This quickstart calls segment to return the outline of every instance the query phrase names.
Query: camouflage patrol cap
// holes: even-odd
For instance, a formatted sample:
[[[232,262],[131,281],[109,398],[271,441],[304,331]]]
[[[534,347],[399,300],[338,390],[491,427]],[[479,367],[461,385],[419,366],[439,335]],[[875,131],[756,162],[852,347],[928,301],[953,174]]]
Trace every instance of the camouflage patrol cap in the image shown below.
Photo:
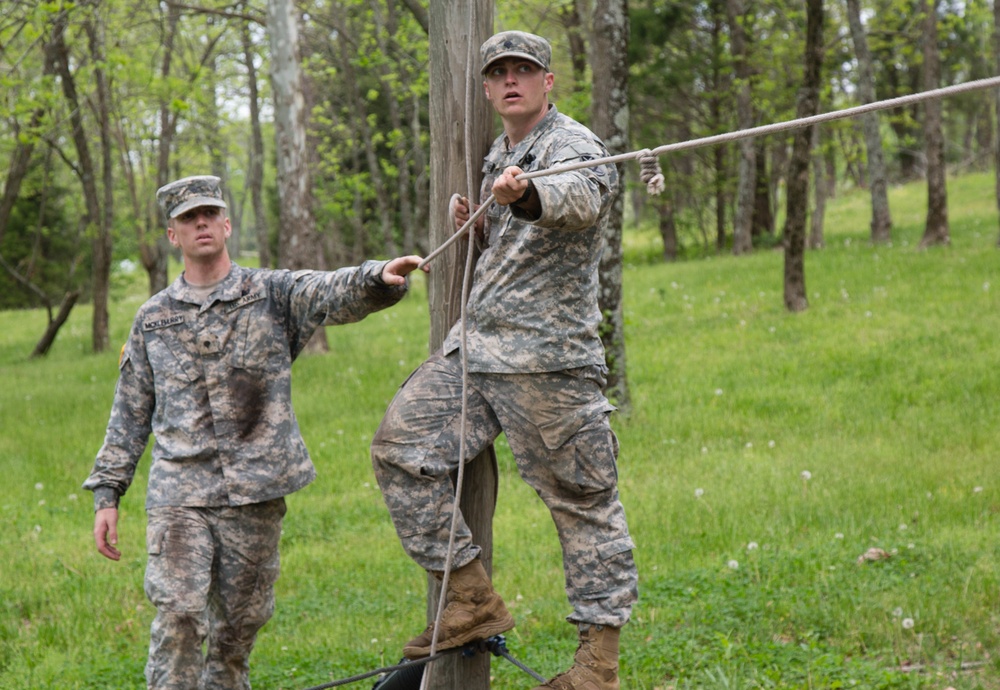
[[[547,40],[537,35],[519,31],[507,31],[496,34],[483,43],[481,47],[482,67],[481,73],[485,74],[491,64],[497,60],[508,57],[515,57],[522,58],[532,61],[548,72],[551,59],[551,47]]]
[[[212,206],[227,208],[227,203],[223,201],[219,177],[205,175],[187,177],[167,184],[160,188],[156,194],[158,203],[166,218],[172,219],[193,208],[201,206]]]

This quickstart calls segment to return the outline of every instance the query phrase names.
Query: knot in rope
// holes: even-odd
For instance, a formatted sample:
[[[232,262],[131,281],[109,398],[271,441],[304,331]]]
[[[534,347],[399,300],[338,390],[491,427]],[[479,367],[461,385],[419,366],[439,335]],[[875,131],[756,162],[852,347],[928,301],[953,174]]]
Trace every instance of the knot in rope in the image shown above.
[[[641,167],[641,171],[640,175],[642,180],[647,186],[647,192],[652,195],[658,195],[664,191],[665,187],[665,179],[662,173],[657,157],[648,149],[644,149],[638,152],[638,157]]]

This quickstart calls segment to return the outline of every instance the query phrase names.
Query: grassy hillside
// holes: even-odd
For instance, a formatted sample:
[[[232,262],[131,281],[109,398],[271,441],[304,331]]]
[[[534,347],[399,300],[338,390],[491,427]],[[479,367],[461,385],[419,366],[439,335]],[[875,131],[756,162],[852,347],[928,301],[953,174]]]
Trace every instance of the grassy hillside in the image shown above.
[[[793,315],[783,310],[780,250],[662,265],[655,233],[637,229],[626,237],[625,308],[632,415],[614,420],[621,441],[620,486],[638,549],[641,597],[622,639],[623,688],[1000,688],[1000,669],[993,657],[1000,631],[1000,479],[997,472],[1000,408],[1000,274],[992,175],[971,175],[949,181],[952,246],[919,252],[924,197],[921,184],[892,190],[893,245],[869,246],[867,196],[859,191],[836,198],[828,212],[826,248],[806,255],[809,310]],[[140,688],[152,610],[142,593],[146,458],[122,506],[121,563],[106,561],[93,549],[91,496],[79,488],[101,443],[116,378],[117,353],[89,353],[89,310],[81,306],[45,361],[25,359],[45,325],[43,312],[0,312],[0,472],[0,564],[0,688]],[[393,391],[427,351],[426,289],[420,277],[407,301],[360,324],[330,329],[331,354],[305,357],[294,365],[295,408],[321,476],[313,485],[288,499],[277,613],[261,635],[251,664],[255,688],[306,688],[398,661],[403,642],[424,627],[424,578],[399,547],[368,462],[367,444]],[[507,638],[512,654],[545,676],[568,665],[576,644],[564,597],[557,540],[543,506],[521,481],[501,439],[500,496],[496,515],[495,579],[519,623]],[[142,294],[142,280],[112,305],[113,342],[122,342]],[[532,688],[533,679],[503,660],[494,660],[494,688]],[[881,549],[889,558],[857,562],[871,548]]]

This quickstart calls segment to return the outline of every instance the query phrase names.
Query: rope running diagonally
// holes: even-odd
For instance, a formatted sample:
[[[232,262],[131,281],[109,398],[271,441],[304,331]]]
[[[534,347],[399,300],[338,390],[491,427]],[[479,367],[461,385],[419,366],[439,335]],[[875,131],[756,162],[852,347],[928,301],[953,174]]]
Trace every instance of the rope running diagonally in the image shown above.
[[[597,159],[575,162],[520,174],[515,179],[526,180],[585,168],[637,159],[643,160],[644,175],[647,168],[646,161],[669,153],[782,132],[883,110],[901,107],[929,100],[940,99],[967,92],[1000,86],[1000,75],[899,97],[884,100],[812,116],[715,135],[661,146],[654,149],[644,149]],[[422,260],[418,267],[422,268],[435,258],[446,248],[469,230],[495,199],[492,194],[456,233]],[[657,193],[655,181],[644,179],[651,193]]]

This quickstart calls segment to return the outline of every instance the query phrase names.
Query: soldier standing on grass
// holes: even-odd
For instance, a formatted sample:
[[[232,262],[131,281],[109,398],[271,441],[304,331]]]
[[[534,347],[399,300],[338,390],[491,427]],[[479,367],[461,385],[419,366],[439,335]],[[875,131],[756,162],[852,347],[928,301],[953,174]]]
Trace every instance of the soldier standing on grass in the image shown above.
[[[231,262],[226,245],[231,229],[217,176],[195,176],[175,181],[157,191],[157,200],[166,217],[168,239],[182,253],[185,270],[170,287],[149,299],[139,310],[119,362],[120,373],[105,439],[84,488],[94,491],[95,510],[94,537],[98,551],[111,560],[121,559],[117,544],[118,502],[130,485],[151,433],[155,436],[146,500],[148,523],[145,592],[158,611],[152,625],[146,677],[150,689],[246,690],[249,686],[249,656],[258,632],[274,612],[274,584],[279,574],[279,541],[286,496],[310,483],[316,475],[291,407],[291,365],[318,327],[354,322],[397,302],[407,293],[407,275],[419,265],[421,257],[409,256],[328,272],[248,269]]]
[[[466,452],[471,460],[504,431],[520,472],[549,508],[562,545],[565,584],[580,642],[572,668],[536,689],[618,690],[619,630],[628,620],[637,595],[637,576],[632,553],[633,546],[617,487],[617,441],[608,421],[613,407],[602,393],[607,369],[599,333],[598,270],[606,213],[619,189],[616,168],[605,165],[523,181],[514,178],[523,172],[608,156],[606,148],[588,129],[557,111],[547,100],[555,78],[549,70],[552,49],[544,38],[520,32],[504,32],[489,38],[481,48],[485,92],[505,127],[486,157],[481,195],[494,194],[496,201],[475,231],[485,246],[478,262],[467,308],[467,355],[469,375]],[[455,495],[450,476],[459,464],[462,393],[461,328],[456,324],[443,345],[403,385],[389,407],[371,445],[374,469],[403,547],[419,565],[441,578],[445,565]],[[486,573],[467,524],[460,519],[437,647],[440,651],[510,630],[515,623]],[[403,655],[414,660],[430,654],[434,624],[404,646]],[[467,200],[455,210],[459,227],[472,215]]]

